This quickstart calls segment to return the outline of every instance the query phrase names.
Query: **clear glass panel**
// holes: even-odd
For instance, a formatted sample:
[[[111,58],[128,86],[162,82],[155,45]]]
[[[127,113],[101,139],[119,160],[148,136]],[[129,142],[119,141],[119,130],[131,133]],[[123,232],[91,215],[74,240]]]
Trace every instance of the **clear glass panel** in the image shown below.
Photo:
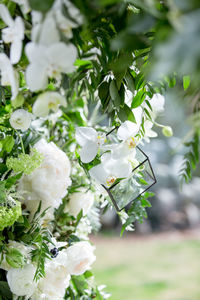
[[[130,203],[132,201],[137,198],[140,194],[146,190],[154,183],[155,183],[155,179],[153,174],[148,160],[147,159],[144,163],[135,169],[130,177],[121,181],[109,189],[114,201],[115,201],[118,208],[120,210]]]

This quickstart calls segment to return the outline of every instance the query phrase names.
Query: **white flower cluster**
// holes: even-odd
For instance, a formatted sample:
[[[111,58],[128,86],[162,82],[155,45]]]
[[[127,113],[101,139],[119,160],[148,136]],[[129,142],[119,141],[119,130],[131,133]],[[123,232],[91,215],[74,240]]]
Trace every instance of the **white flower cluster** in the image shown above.
[[[25,71],[27,85],[31,91],[38,91],[43,90],[47,87],[49,77],[57,81],[57,86],[60,86],[61,76],[62,73],[70,73],[75,70],[74,63],[77,56],[77,49],[71,42],[64,43],[61,39],[62,34],[67,39],[72,38],[72,28],[76,27],[82,23],[82,17],[76,7],[71,4],[68,0],[56,0],[44,18],[43,14],[37,11],[32,11],[32,20],[31,41],[25,45],[25,53],[30,63]],[[24,35],[24,23],[22,18],[18,16],[13,21],[8,9],[4,4],[0,4],[0,17],[7,26],[2,31],[2,42],[11,44],[10,51],[10,59],[5,53],[0,53],[0,62],[1,86],[11,86],[12,95],[11,100],[15,100],[18,94],[19,88],[19,75],[13,65],[19,62],[21,57]],[[33,114],[37,117],[46,117],[50,111],[57,112],[60,105],[66,106],[66,99],[58,92],[47,91],[38,96],[33,106]],[[23,109],[15,111],[11,116],[10,122],[12,127],[24,131],[29,128],[31,121],[30,115]],[[21,6],[23,13],[29,12],[30,8],[27,0],[12,0]],[[63,15],[63,5],[67,8],[70,18]]]
[[[77,142],[81,147],[80,157],[83,163],[89,163],[96,157],[97,153],[101,153],[101,163],[91,168],[89,172],[92,177],[99,183],[108,188],[119,178],[126,178],[130,176],[132,171],[139,163],[136,159],[136,146],[144,141],[149,142],[149,138],[156,137],[157,133],[152,130],[156,118],[164,109],[165,98],[161,94],[156,94],[151,100],[151,105],[152,109],[151,114],[151,119],[145,119],[143,126],[144,130],[144,136],[139,135],[140,128],[142,123],[143,115],[143,106],[133,110],[136,120],[136,124],[130,121],[126,121],[117,129],[117,138],[119,142],[108,144],[110,143],[105,144],[107,140],[105,134],[99,133],[94,129],[89,127],[78,127],[76,130],[76,138]],[[165,135],[172,133],[168,127],[155,123],[163,128]]]
[[[25,51],[30,63],[26,71],[26,81],[31,91],[37,91],[45,89],[48,83],[48,78],[55,78],[59,84],[61,77],[61,73],[70,73],[75,70],[74,63],[77,56],[77,52],[76,47],[72,44],[62,42],[60,36],[61,36],[60,31],[64,34],[67,39],[72,38],[72,28],[78,25],[65,17],[62,12],[62,5],[67,6],[70,15],[77,20],[78,24],[81,22],[81,18],[77,9],[68,1],[56,0],[51,10],[46,15],[44,19],[42,13],[36,11],[32,11],[32,21],[33,25],[31,33],[31,37],[32,41],[26,45]]]
[[[46,275],[37,282],[34,281],[34,277],[36,268],[31,262],[27,263],[23,268],[11,268],[7,269],[7,278],[8,284],[12,293],[16,296],[24,296],[28,299],[35,300],[63,300],[65,293],[66,288],[69,286],[70,282],[71,275],[79,275],[83,274],[87,270],[89,270],[91,266],[96,259],[94,252],[95,247],[86,241],[82,241],[74,244],[58,252],[58,255],[50,260],[46,260],[45,267],[45,271]],[[57,247],[63,247],[63,243],[55,243]]]

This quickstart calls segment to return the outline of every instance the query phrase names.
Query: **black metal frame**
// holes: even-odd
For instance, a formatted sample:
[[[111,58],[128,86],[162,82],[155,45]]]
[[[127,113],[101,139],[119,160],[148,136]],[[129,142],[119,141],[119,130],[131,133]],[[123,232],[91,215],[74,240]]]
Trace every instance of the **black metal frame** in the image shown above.
[[[126,205],[122,208],[120,209],[117,204],[111,192],[112,188],[116,186],[118,184],[120,184],[120,182],[115,183],[109,188],[108,188],[102,184],[103,187],[107,192],[114,206],[118,212],[129,206],[129,205],[139,197],[150,188],[157,182],[153,169],[148,156],[142,151],[140,147],[136,146],[136,148],[147,158],[136,167],[132,170],[132,173],[142,165],[146,162],[148,161],[149,166],[151,170],[153,177],[147,172],[148,174],[154,182],[143,191],[136,197],[132,200]],[[113,130],[106,135],[108,135],[115,130],[115,129]]]

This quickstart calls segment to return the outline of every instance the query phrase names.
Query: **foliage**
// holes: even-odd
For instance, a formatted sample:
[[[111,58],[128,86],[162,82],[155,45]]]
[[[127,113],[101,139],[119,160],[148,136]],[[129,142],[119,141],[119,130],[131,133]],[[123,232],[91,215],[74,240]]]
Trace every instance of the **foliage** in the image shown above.
[[[141,223],[143,222],[143,218],[147,218],[146,208],[151,206],[150,202],[147,199],[154,196],[154,194],[150,192],[145,192],[145,193],[136,199],[131,205],[127,212],[128,216],[128,217],[122,226],[121,232],[121,236],[122,236],[127,227],[131,225],[133,222],[138,221]]]
[[[185,180],[187,183],[191,180],[192,176],[192,171],[195,170],[199,162],[200,145],[199,136],[198,132],[196,132],[193,139],[191,141],[184,144],[187,148],[188,149],[184,156],[184,160],[182,169],[180,171],[180,175],[184,181]]]
[[[14,32],[6,41],[6,33],[11,32],[15,26],[11,26],[0,19],[1,37],[1,51],[0,121],[0,253],[6,256],[6,261],[13,268],[22,268],[26,263],[26,259],[18,249],[8,247],[8,241],[16,241],[31,248],[31,261],[36,267],[35,280],[39,281],[41,277],[45,277],[45,263],[51,259],[50,245],[54,245],[55,237],[58,242],[66,242],[68,247],[87,238],[91,227],[94,231],[100,228],[100,207],[108,207],[107,198],[88,175],[91,169],[100,164],[102,153],[98,152],[93,161],[84,164],[80,157],[75,133],[77,127],[94,126],[99,132],[106,133],[127,121],[140,124],[136,138],[148,140],[154,132],[148,136],[148,130],[145,124],[161,127],[166,136],[172,134],[171,128],[155,122],[155,109],[152,104],[155,96],[167,92],[169,88],[178,87],[183,93],[184,97],[194,102],[191,116],[193,129],[191,141],[184,143],[188,150],[184,157],[184,165],[181,171],[182,177],[188,182],[199,161],[199,66],[200,60],[198,39],[200,20],[200,6],[197,0],[160,1],[116,0],[87,0],[61,1],[62,4],[58,15],[55,8],[58,3],[53,0],[40,1],[36,0],[22,1],[13,1],[3,0],[14,21],[18,18],[24,24],[25,30],[21,35]],[[42,200],[34,215],[27,209],[26,196],[30,201],[40,201],[47,188],[47,183],[34,200],[31,197],[31,192],[19,193],[21,179],[26,178],[32,179],[33,171],[44,164],[43,156],[33,147],[42,138],[57,145],[69,159],[71,166],[70,185],[52,214],[54,218],[49,220],[47,216],[52,207],[42,210]],[[81,275],[72,275],[69,287],[66,290],[65,299],[105,299],[109,296],[95,284],[92,273],[87,271]],[[141,222],[147,217],[146,208],[151,206],[148,200],[154,194],[146,192],[133,202],[130,207],[119,214],[122,220],[121,236],[125,230],[133,229],[132,225],[137,219]],[[69,213],[66,208],[70,201],[70,196],[82,189],[94,193],[95,203],[88,214],[82,207],[76,216]],[[52,63],[52,56],[47,54],[52,45],[57,44],[65,48],[71,46],[75,54],[74,64],[70,61],[71,69],[61,69],[68,60],[67,55],[58,67],[57,65],[64,55],[60,53]],[[6,271],[2,270],[0,280],[0,290],[3,298],[8,299],[12,298],[6,279]],[[22,119],[18,118],[12,124],[12,115],[18,109],[22,109],[30,118],[30,126],[20,127]],[[57,99],[45,99],[37,113],[35,108],[40,96],[46,93],[57,93],[64,102],[56,103]],[[22,51],[20,59],[16,62],[10,61],[14,43],[13,37],[21,45]],[[32,86],[41,75],[43,64],[46,64],[44,86]],[[40,46],[34,54],[28,47],[34,44],[36,48]],[[51,162],[55,175],[61,170]],[[79,226],[87,225],[85,231],[79,233]],[[34,67],[32,82],[29,82],[30,72]],[[138,109],[141,110],[141,120],[138,122]],[[137,184],[146,184],[142,177]],[[37,21],[31,11],[36,11]],[[45,181],[48,172],[44,173],[46,177],[40,180]],[[44,28],[49,21],[51,26]],[[55,38],[56,42],[51,42],[51,38]],[[45,171],[50,167],[46,164]]]

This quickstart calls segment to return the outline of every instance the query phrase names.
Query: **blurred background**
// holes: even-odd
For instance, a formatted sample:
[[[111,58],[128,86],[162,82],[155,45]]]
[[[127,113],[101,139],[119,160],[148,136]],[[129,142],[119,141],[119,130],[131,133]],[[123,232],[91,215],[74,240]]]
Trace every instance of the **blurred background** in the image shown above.
[[[148,217],[143,224],[135,223],[135,232],[127,232],[120,238],[121,225],[114,209],[108,210],[102,217],[102,228],[99,234],[92,237],[96,250],[97,260],[94,266],[94,270],[98,284],[105,283],[108,291],[112,294],[110,299],[117,300],[200,300],[199,282],[200,278],[200,262],[199,258],[200,246],[200,169],[196,170],[192,181],[188,184],[180,185],[180,178],[179,174],[183,160],[184,149],[182,143],[190,130],[190,125],[187,121],[188,109],[183,105],[181,97],[175,89],[166,95],[165,110],[158,123],[169,125],[173,128],[174,135],[170,139],[163,136],[161,130],[157,130],[158,138],[152,139],[149,144],[145,144],[142,148],[149,157],[158,182],[151,189],[156,195],[150,199],[152,207],[148,209]]]

